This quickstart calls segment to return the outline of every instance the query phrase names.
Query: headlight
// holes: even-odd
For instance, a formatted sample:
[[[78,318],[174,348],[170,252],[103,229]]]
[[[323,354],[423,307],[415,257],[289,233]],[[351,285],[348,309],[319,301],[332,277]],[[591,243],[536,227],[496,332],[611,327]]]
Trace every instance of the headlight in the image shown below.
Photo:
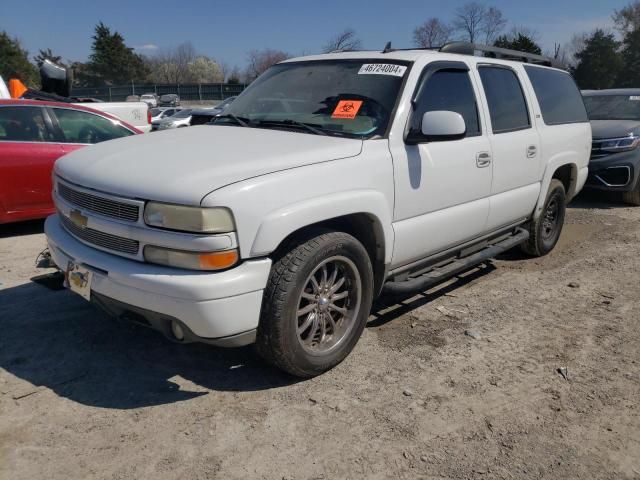
[[[144,257],[147,262],[178,268],[197,270],[220,270],[229,268],[236,264],[239,258],[237,250],[230,250],[214,252],[195,252],[176,250],[152,246],[147,245],[144,249]]]
[[[611,152],[618,152],[634,150],[636,148],[640,145],[640,137],[631,135],[623,138],[607,139],[601,140],[598,142],[600,145],[600,150]]]
[[[144,214],[145,223],[148,225],[175,230],[198,233],[225,233],[234,231],[235,227],[233,217],[230,211],[226,208],[217,207],[213,208],[205,208],[176,205],[153,202],[148,202],[145,207]]]

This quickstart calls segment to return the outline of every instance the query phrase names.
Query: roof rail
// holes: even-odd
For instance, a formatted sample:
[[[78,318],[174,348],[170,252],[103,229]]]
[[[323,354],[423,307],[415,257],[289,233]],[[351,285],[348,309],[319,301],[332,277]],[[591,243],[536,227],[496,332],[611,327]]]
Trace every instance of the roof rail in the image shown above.
[[[483,52],[485,57],[517,61],[534,64],[562,68],[558,61],[546,56],[525,52],[497,47],[492,46],[480,45],[468,42],[451,42],[442,46],[439,51],[445,53],[451,53],[476,56],[476,52]]]

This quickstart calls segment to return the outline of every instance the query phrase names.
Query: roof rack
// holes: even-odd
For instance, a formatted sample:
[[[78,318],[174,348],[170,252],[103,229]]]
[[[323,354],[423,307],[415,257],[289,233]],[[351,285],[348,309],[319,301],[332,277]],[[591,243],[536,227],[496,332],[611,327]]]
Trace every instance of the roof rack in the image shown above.
[[[485,57],[501,59],[554,67],[562,67],[559,63],[550,57],[514,50],[491,46],[481,45],[468,42],[462,42],[461,41],[448,43],[442,46],[439,51],[445,53],[451,53],[475,56],[477,52],[483,52]]]

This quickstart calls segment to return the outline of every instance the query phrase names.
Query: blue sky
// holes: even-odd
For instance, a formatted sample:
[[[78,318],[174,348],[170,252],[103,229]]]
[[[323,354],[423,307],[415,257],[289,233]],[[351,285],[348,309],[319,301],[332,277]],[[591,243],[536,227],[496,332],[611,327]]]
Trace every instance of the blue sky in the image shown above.
[[[19,38],[32,55],[40,48],[48,47],[65,59],[83,61],[87,57],[95,24],[100,21],[123,34],[128,45],[136,47],[141,53],[152,54],[159,49],[173,46],[190,40],[198,52],[240,67],[245,65],[247,51],[256,48],[271,48],[284,50],[295,55],[317,52],[331,36],[348,27],[355,29],[365,48],[382,49],[390,39],[396,47],[411,47],[413,28],[432,15],[449,20],[457,7],[466,1],[394,0],[327,0],[311,2],[302,0],[246,0],[242,1],[186,0],[181,2],[162,0],[108,0],[104,2],[93,0],[28,0],[20,1],[0,0],[0,29]],[[629,0],[550,0],[520,1],[495,0],[481,3],[494,5],[502,10],[509,21],[509,26],[524,26],[538,32],[543,48],[552,50],[554,42],[566,43],[574,32],[589,31],[597,27],[611,27],[611,11],[627,4]]]

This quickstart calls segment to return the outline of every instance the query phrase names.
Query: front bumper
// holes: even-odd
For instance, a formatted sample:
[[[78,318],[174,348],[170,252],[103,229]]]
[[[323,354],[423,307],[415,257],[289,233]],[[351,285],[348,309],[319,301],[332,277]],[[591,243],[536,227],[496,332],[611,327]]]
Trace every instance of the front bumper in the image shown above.
[[[598,158],[591,158],[589,165],[589,175],[585,187],[589,189],[624,192],[631,191],[637,188],[640,171],[640,151],[634,149],[633,151],[617,153]]]
[[[53,260],[62,270],[72,261],[92,271],[91,299],[113,314],[119,316],[136,315],[145,319],[145,323],[161,331],[174,318],[188,328],[187,339],[217,344],[238,346],[252,342],[255,337],[254,333],[258,325],[263,292],[266,285],[271,266],[271,259],[249,260],[227,271],[213,273],[176,269],[153,265],[112,255],[92,248],[78,241],[64,230],[57,215],[53,215],[45,221],[45,232]]]

